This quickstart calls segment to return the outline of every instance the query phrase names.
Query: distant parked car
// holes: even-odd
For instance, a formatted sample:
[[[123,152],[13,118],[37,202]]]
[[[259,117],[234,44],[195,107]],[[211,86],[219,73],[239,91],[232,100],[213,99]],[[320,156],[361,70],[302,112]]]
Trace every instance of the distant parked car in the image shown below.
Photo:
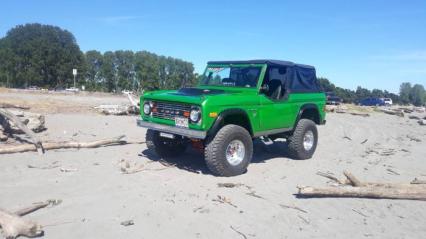
[[[340,105],[342,103],[342,99],[339,97],[333,94],[335,93],[332,92],[327,92],[326,95],[326,104],[329,105]]]
[[[65,91],[70,92],[79,92],[79,89],[74,87],[70,87],[70,88],[65,89]]]
[[[366,98],[362,100],[359,103],[359,105],[364,106],[384,106],[385,104],[385,103],[382,99],[378,98]]]
[[[379,98],[384,101],[385,105],[392,105],[393,103],[392,99],[390,98]]]
[[[37,86],[30,86],[26,89],[31,90],[38,90],[41,89]]]

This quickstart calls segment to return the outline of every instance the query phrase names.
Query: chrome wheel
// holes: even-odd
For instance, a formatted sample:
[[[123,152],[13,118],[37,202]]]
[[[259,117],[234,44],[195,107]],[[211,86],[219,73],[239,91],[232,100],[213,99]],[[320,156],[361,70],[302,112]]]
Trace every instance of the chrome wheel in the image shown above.
[[[232,140],[227,147],[226,152],[226,158],[230,165],[236,166],[240,164],[243,160],[245,155],[245,147],[242,141],[238,140]]]
[[[303,138],[303,145],[305,150],[307,151],[311,150],[314,144],[314,133],[310,130],[306,132]]]

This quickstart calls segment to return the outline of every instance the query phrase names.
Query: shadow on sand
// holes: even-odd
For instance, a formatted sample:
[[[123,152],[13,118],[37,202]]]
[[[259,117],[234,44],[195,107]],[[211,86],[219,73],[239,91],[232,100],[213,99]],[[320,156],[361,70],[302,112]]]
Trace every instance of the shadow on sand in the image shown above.
[[[145,157],[150,160],[159,162],[167,166],[173,166],[183,170],[199,174],[211,174],[206,165],[204,159],[203,153],[196,150],[189,146],[184,154],[180,156],[171,158],[162,158],[147,149],[143,151],[140,155],[141,157]],[[284,141],[276,141],[271,145],[264,145],[260,140],[254,140],[253,145],[253,157],[251,163],[266,163],[267,160],[275,158],[286,158],[282,160],[289,160],[288,149],[287,143]]]

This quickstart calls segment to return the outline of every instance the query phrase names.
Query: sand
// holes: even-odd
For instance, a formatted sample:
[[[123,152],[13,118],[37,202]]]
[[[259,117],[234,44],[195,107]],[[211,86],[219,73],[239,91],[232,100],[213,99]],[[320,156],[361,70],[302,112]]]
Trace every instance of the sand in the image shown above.
[[[41,157],[33,152],[5,155],[0,155],[0,208],[11,210],[49,199],[61,199],[62,203],[54,207],[39,210],[26,217],[45,225],[45,238],[422,238],[426,233],[426,202],[420,201],[374,199],[332,198],[298,199],[294,195],[297,191],[297,185],[324,186],[329,184],[328,180],[315,174],[319,171],[331,172],[340,178],[343,170],[349,170],[361,180],[380,182],[408,182],[415,178],[426,178],[426,126],[419,126],[415,120],[373,112],[370,117],[331,113],[327,115],[327,125],[318,127],[320,138],[317,150],[312,159],[300,161],[287,158],[285,141],[266,146],[256,140],[254,158],[245,175],[229,178],[212,176],[205,167],[202,154],[190,149],[184,156],[171,160],[179,167],[166,167],[159,163],[157,158],[148,152],[144,144],[115,146],[92,149],[49,151]],[[46,111],[46,125],[48,130],[39,134],[45,140],[92,140],[125,134],[129,140],[144,140],[146,129],[136,127],[136,116],[105,116],[92,112],[58,110]],[[89,108],[99,103],[127,102],[116,96],[61,96],[60,100],[66,101],[70,99]],[[44,95],[1,92],[0,99],[32,101],[51,97]],[[121,174],[120,165],[121,160],[144,165],[146,170],[133,174]],[[216,184],[228,182],[243,184],[237,188],[220,188]],[[49,169],[29,168],[28,164],[39,167],[55,165],[60,166]],[[124,226],[119,223],[133,219],[134,225]],[[217,196],[226,198],[231,203],[220,203]],[[61,172],[60,168],[76,169],[72,172]],[[296,206],[304,211],[293,209],[285,206]]]

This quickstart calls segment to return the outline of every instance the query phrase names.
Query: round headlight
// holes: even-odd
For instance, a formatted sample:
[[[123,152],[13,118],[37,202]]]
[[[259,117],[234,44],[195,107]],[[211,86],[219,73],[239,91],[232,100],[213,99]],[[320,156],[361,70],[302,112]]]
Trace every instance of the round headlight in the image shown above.
[[[145,103],[143,108],[144,112],[145,115],[149,115],[151,112],[151,105],[150,107],[149,103]]]
[[[190,120],[195,123],[198,122],[201,118],[201,113],[199,108],[193,108],[190,113]]]

